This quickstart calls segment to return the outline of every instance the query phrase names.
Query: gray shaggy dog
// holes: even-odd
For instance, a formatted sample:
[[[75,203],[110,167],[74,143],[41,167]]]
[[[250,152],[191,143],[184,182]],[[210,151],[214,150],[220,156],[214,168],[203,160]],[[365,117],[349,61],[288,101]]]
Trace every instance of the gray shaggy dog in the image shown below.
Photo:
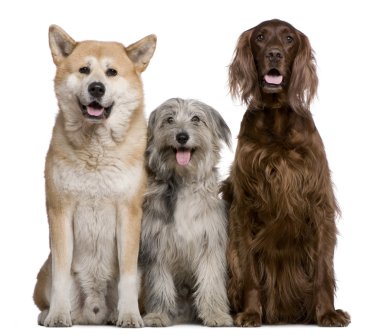
[[[194,100],[170,99],[157,108],[150,116],[148,127],[148,145],[146,153],[146,165],[148,172],[148,188],[144,203],[140,253],[140,267],[143,272],[143,302],[146,312],[143,323],[147,326],[168,326],[172,324],[187,321],[199,321],[208,326],[231,326],[233,322],[229,314],[229,308],[226,290],[226,261],[227,225],[225,205],[219,196],[218,174],[216,166],[219,160],[222,141],[230,146],[230,130],[218,112],[204,103]]]

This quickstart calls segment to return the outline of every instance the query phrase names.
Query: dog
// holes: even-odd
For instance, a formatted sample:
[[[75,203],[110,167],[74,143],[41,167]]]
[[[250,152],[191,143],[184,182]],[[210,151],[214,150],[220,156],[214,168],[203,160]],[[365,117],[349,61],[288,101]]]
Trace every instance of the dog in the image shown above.
[[[144,305],[147,313],[143,318],[145,326],[168,326],[174,323],[199,320],[208,326],[231,326],[233,322],[230,315],[226,289],[227,220],[224,201],[219,197],[218,173],[216,167],[220,157],[221,142],[230,145],[230,130],[218,112],[211,107],[196,100],[185,100],[177,98],[168,100],[151,113],[148,123],[148,144],[145,157],[148,176],[147,193],[144,200],[139,265],[143,272]]]
[[[333,265],[333,258],[337,231],[334,219],[339,210],[334,194],[327,160],[323,144],[309,109],[310,103],[316,93],[318,81],[314,56],[308,38],[288,23],[280,20],[270,20],[244,32],[239,38],[232,63],[229,68],[229,84],[232,95],[241,99],[248,107],[241,124],[235,158],[229,176],[223,186],[223,197],[229,204],[229,242],[227,255],[229,269],[228,292],[235,324],[239,326],[259,326],[263,323],[270,324],[292,323],[315,324],[322,326],[347,326],[350,322],[350,316],[342,310],[335,310],[334,303],[335,283]]]
[[[52,25],[49,30],[49,41],[53,60],[56,66],[55,89],[59,108],[45,165],[46,199],[50,236],[50,255],[38,274],[34,295],[34,301],[41,311],[37,323],[49,327],[70,326],[74,324],[115,324],[121,327],[143,327],[138,305],[138,290],[139,282],[137,267],[142,212],[141,208],[146,185],[146,174],[144,164],[144,154],[146,147],[147,126],[143,111],[143,94],[141,76],[155,51],[156,37],[152,34],[127,47],[115,42],[84,41],[77,42],[58,26]]]

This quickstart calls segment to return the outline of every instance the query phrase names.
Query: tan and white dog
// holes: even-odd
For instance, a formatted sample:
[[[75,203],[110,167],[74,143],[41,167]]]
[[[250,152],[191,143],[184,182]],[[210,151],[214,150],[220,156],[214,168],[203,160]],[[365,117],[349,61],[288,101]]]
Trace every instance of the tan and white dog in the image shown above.
[[[141,206],[146,180],[143,157],[146,146],[146,123],[143,112],[143,92],[140,74],[147,66],[155,50],[156,38],[153,34],[127,47],[115,42],[82,41],[76,42],[58,26],[52,25],[49,30],[49,41],[53,59],[56,66],[55,88],[59,109],[46,162],[45,170],[47,211],[50,231],[50,245],[51,253],[39,272],[34,294],[34,301],[41,311],[37,323],[46,326],[70,326],[74,324],[115,324],[122,327],[143,327],[138,306],[138,285],[137,262],[142,211]]]

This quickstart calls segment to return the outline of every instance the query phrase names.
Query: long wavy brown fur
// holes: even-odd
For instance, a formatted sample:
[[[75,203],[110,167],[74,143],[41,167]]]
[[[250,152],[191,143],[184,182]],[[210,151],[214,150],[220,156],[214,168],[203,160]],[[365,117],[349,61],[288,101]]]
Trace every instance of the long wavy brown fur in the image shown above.
[[[307,37],[287,23],[273,19],[243,33],[238,42],[233,61],[229,69],[229,80],[231,93],[250,106],[242,119],[236,153],[230,176],[224,183],[223,195],[229,204],[229,245],[228,252],[229,274],[228,294],[236,326],[258,326],[264,323],[272,324],[285,323],[316,323],[322,326],[346,326],[351,321],[348,314],[334,308],[335,281],[333,267],[333,257],[337,231],[334,219],[339,210],[334,195],[324,147],[309,110],[309,105],[316,92],[318,80],[316,74],[313,53]],[[256,34],[263,31],[269,36],[281,35],[284,30],[296,37],[296,43],[293,49],[284,47],[282,61],[288,76],[286,83],[280,92],[268,94],[262,87],[261,79],[264,60],[269,57],[259,58],[260,44],[252,45]],[[277,47],[282,44],[273,38],[274,42],[269,42],[264,46],[270,49],[275,42]]]

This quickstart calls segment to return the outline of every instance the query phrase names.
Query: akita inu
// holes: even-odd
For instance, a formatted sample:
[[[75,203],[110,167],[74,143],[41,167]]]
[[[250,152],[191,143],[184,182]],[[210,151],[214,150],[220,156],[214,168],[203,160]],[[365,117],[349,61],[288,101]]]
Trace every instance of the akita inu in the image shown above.
[[[153,34],[127,47],[115,42],[82,41],[76,42],[58,26],[52,25],[49,30],[49,41],[53,59],[57,67],[55,86],[59,109],[45,166],[47,212],[50,231],[50,255],[39,272],[34,294],[34,301],[41,311],[37,323],[46,326],[70,326],[74,324],[115,324],[122,327],[139,327],[143,325],[138,306],[138,285],[137,262],[142,211],[141,206],[146,180],[143,157],[146,146],[146,123],[143,112],[143,92],[140,74],[147,66],[155,50],[156,38]]]

